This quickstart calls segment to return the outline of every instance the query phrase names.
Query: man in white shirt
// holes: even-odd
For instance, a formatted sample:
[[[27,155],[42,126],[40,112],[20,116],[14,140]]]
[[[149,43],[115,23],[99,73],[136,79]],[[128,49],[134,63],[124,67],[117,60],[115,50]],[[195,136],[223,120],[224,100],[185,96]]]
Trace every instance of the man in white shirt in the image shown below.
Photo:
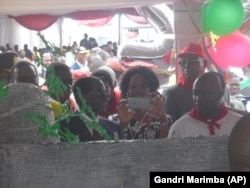
[[[236,123],[236,122],[243,116],[226,108],[221,100],[224,94],[225,90],[225,82],[221,75],[215,72],[207,72],[197,78],[194,83],[193,88],[193,99],[195,106],[192,110],[182,117],[175,122],[171,127],[169,133],[168,138],[180,138],[200,136],[207,136],[230,135],[231,132]]]

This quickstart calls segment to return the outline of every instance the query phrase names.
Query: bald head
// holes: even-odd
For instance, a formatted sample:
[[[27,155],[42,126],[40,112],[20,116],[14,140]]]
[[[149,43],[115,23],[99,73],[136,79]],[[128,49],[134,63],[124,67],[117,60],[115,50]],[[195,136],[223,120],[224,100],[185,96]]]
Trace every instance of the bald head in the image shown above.
[[[105,86],[103,82],[99,79],[97,77],[91,76],[87,76],[89,77],[80,78],[76,81],[73,87],[73,93],[76,101],[79,107],[82,108],[84,104],[83,99],[86,101],[87,105],[89,105],[96,114],[102,113],[105,111],[107,103],[107,97],[105,93]]]
[[[206,73],[205,73],[199,76],[195,81],[194,86],[206,84],[206,87],[208,87],[212,89],[213,90],[218,89],[223,91],[223,95],[224,94],[225,86],[225,82],[223,78],[219,73],[215,72],[208,72]]]
[[[34,64],[31,63],[27,61],[20,61],[14,65],[11,70],[11,76],[12,82],[17,83],[31,83],[37,86],[38,86],[38,74],[37,69]]]
[[[200,114],[202,117],[210,119],[216,117],[219,113],[220,111],[222,98],[224,94],[225,90],[225,83],[222,77],[218,73],[214,72],[207,72],[198,77],[195,81],[193,87],[193,98],[194,104],[199,110]]]
[[[250,171],[250,114],[247,114],[241,118],[236,124],[230,135],[228,143],[228,153],[230,164],[231,170],[234,171]]]

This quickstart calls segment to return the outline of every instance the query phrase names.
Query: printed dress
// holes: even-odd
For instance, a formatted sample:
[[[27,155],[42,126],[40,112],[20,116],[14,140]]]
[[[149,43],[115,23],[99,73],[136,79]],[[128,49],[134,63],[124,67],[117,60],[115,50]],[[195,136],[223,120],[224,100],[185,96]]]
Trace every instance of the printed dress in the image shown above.
[[[129,124],[125,127],[123,129],[124,138],[127,139],[142,139],[146,140],[151,139],[155,139],[160,138],[160,122],[159,118],[153,117],[152,121],[149,123],[142,122],[132,119]],[[120,123],[119,118],[117,114],[116,114],[109,117],[110,120],[118,124]]]

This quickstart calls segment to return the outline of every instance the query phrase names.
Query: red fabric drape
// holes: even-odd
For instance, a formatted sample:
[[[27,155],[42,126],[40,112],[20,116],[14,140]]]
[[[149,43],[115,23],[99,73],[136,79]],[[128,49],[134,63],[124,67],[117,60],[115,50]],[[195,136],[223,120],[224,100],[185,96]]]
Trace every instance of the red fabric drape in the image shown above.
[[[131,20],[139,24],[148,24],[148,21],[142,17],[141,16],[137,16],[131,15],[126,14],[127,17]]]
[[[56,22],[59,17],[59,16],[43,14],[39,14],[41,15],[31,15],[21,16],[15,17],[9,16],[10,18],[14,18],[18,23],[27,28],[31,30],[40,31],[41,31],[49,27],[54,23]]]
[[[65,17],[70,18],[76,20],[85,20],[83,24],[94,27],[95,26],[101,26],[107,24],[115,14],[124,14],[128,15],[130,19],[131,19],[137,23],[147,23],[146,20],[139,15],[135,8],[120,8],[122,9],[108,10],[98,10],[78,11],[62,15],[51,15],[45,14],[33,15],[15,16],[17,17],[11,16],[8,17],[15,19],[18,23],[27,28],[32,30],[39,31],[43,30],[51,26],[57,19],[61,17]]]
[[[80,11],[74,12],[67,14],[63,15],[63,17],[72,18],[70,19],[79,20],[90,20],[99,19],[107,17],[113,16],[117,13],[115,11],[111,10],[92,10],[88,11]]]
[[[97,19],[91,20],[80,20],[79,23],[81,25],[86,25],[90,27],[97,27],[102,26],[108,23],[113,17],[114,16],[109,16],[109,17]]]

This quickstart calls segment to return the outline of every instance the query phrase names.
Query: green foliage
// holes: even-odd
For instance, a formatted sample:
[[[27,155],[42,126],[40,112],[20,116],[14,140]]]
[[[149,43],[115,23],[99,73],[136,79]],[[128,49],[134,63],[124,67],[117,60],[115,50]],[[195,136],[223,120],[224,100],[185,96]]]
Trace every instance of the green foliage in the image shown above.
[[[37,64],[37,67],[41,66],[45,67],[43,64],[42,58],[36,58],[35,60]]]
[[[63,84],[60,78],[59,77],[55,75],[54,70],[55,69],[49,68],[47,69],[48,73],[48,77],[45,82],[45,86],[46,84],[49,88],[48,90],[44,91],[48,96],[54,95],[57,101],[59,101],[59,97],[61,93],[65,92],[67,90],[67,86]]]
[[[38,32],[37,34],[45,45],[47,50],[52,54],[55,55],[60,54],[58,55],[64,56],[64,54],[60,51],[62,50],[54,45],[56,44],[53,44],[46,40],[44,36],[40,34],[42,33]]]
[[[80,99],[82,103],[82,106],[79,113],[78,114],[82,121],[90,128],[94,129],[103,137],[107,140],[111,140],[110,136],[107,133],[105,129],[103,129],[99,123],[97,117],[96,119],[96,115],[92,110],[87,104],[83,97],[82,96],[81,90],[78,87],[77,90],[78,96],[80,96]],[[87,117],[82,115],[85,114],[87,114],[88,115],[90,119],[86,118]]]
[[[77,137],[73,134],[67,129],[63,129],[65,130],[63,132],[60,128],[59,131],[59,133],[61,137],[61,139],[68,141],[70,143],[78,143],[78,141]],[[60,127],[60,124],[59,125]]]
[[[8,93],[9,87],[4,85],[4,82],[0,81],[0,100],[1,100],[5,99]]]
[[[75,135],[71,133],[67,130],[63,132],[61,132],[60,128],[60,124],[58,121],[54,122],[51,126],[46,116],[40,113],[37,113],[32,112],[24,114],[26,118],[27,118],[31,121],[34,126],[38,126],[39,133],[43,135],[45,137],[51,137],[65,140],[71,143],[78,143],[78,141]]]
[[[61,113],[58,114],[57,121],[58,122],[63,119],[69,124],[70,118],[72,116],[78,115],[87,127],[94,129],[103,137],[107,140],[111,140],[110,136],[107,134],[106,130],[102,128],[97,119],[97,117],[92,110],[86,103],[86,102],[82,96],[81,92],[79,88],[77,88],[78,97],[79,95],[82,102],[82,106],[79,112],[76,113],[69,109],[68,105],[62,104],[61,104],[63,109]],[[53,95],[58,99],[60,94],[67,90],[67,87],[62,83],[60,78],[56,76],[53,69],[47,69],[47,71],[50,71],[48,75],[49,75],[45,83],[45,85],[49,86],[49,90],[44,92],[48,95],[50,96]],[[50,53],[54,55],[59,54],[63,56],[61,52],[60,48],[55,47],[55,45],[48,42],[39,32],[38,34],[39,36],[44,43],[47,49]],[[64,130],[62,131],[59,126],[57,130],[61,136],[62,134],[64,140],[66,140],[70,142],[75,141],[72,135],[70,135],[68,130]]]
[[[33,112],[27,113],[22,115],[29,119],[34,126],[38,126],[39,133],[45,137],[52,137],[64,140],[71,143],[78,143],[78,138],[67,129],[61,130],[60,123],[61,120],[65,120],[68,124],[71,116],[79,116],[86,126],[90,128],[94,129],[103,137],[107,140],[111,140],[110,136],[107,134],[106,130],[102,128],[98,121],[97,116],[87,104],[83,97],[79,88],[77,88],[78,96],[80,96],[80,100],[82,101],[82,106],[79,112],[75,112],[70,108],[68,104],[60,104],[62,108],[62,112],[58,112],[57,120],[52,124],[48,121],[47,116],[38,112]],[[60,94],[67,90],[67,86],[63,84],[60,78],[56,76],[53,69],[48,69],[45,67],[49,72],[48,77],[45,83],[50,88],[46,91],[44,91],[46,95],[50,96],[54,96],[59,99]],[[58,54],[63,55],[60,48],[57,47],[49,42],[38,32],[38,35],[44,43],[47,49],[51,54],[56,55]],[[0,100],[3,100],[7,96],[9,87],[4,85],[4,83],[0,81]],[[41,58],[36,60],[38,66],[44,66]],[[50,110],[53,109],[49,106]],[[59,100],[56,101],[59,102]],[[41,104],[36,104],[39,105]]]

